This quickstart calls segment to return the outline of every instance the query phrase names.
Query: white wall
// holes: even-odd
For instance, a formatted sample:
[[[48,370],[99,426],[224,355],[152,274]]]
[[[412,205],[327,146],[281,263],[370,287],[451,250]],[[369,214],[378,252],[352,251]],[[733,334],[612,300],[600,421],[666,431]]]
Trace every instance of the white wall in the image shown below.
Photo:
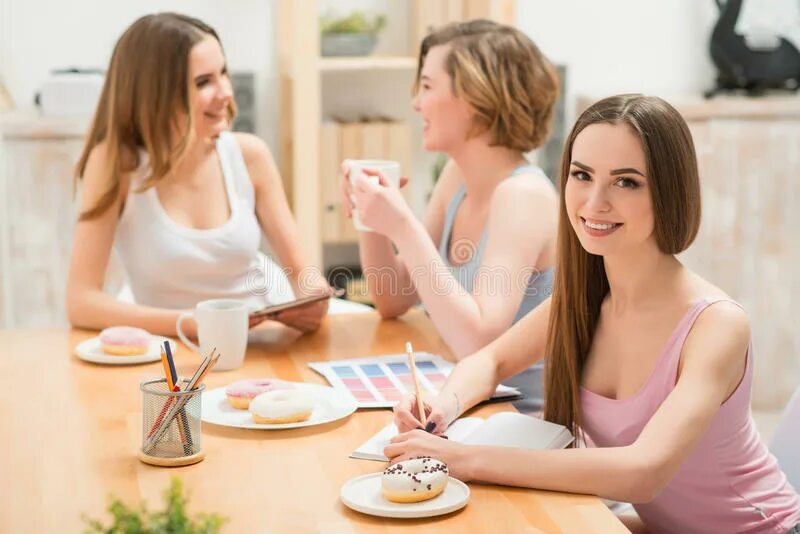
[[[573,106],[575,96],[601,97],[624,92],[641,92],[658,95],[668,99],[672,95],[701,92],[711,87],[714,77],[714,69],[709,57],[708,46],[711,30],[717,17],[717,9],[711,0],[558,0],[518,0],[518,26],[529,35],[553,62],[567,65],[568,70],[567,91],[568,110]]]
[[[518,24],[554,62],[566,64],[568,68],[567,100],[570,117],[575,95],[603,96],[620,92],[646,92],[668,97],[675,94],[701,92],[713,83],[713,71],[707,52],[710,29],[717,15],[712,0],[559,0],[518,0]],[[20,109],[31,107],[34,93],[51,68],[74,66],[105,68],[114,43],[123,30],[136,18],[150,12],[173,10],[199,17],[217,29],[225,46],[231,70],[250,70],[256,73],[259,109],[256,129],[277,154],[279,110],[277,71],[274,40],[275,0],[141,0],[137,2],[114,2],[98,0],[0,0],[0,75]],[[408,28],[396,3],[385,0],[324,0],[321,8],[341,15],[353,9],[387,13],[391,21],[379,44],[379,49],[391,53],[403,47]]]
[[[106,68],[115,42],[127,26],[144,14],[163,11],[178,11],[201,19],[216,29],[223,42],[231,71],[246,70],[256,72],[259,107],[257,121],[258,131],[272,147],[277,147],[277,126],[276,64],[273,23],[275,16],[272,0],[140,0],[133,2],[94,0],[0,0],[0,75],[19,109],[31,108],[34,94],[50,69],[75,66]]]

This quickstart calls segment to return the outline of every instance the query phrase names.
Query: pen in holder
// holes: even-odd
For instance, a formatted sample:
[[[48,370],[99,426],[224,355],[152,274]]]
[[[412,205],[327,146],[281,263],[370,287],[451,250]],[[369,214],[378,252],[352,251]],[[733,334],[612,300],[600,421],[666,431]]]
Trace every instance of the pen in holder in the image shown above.
[[[202,448],[201,415],[201,394],[204,389],[202,383],[192,390],[187,387],[189,381],[183,379],[178,385],[182,388],[178,391],[170,391],[167,381],[163,378],[141,382],[143,408],[142,441],[139,457],[145,463],[162,466],[179,466],[192,464],[200,461],[205,457]]]

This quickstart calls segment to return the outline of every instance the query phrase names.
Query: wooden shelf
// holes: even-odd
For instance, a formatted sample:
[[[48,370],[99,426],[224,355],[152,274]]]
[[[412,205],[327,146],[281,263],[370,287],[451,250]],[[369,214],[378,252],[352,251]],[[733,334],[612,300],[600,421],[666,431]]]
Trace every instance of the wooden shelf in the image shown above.
[[[321,72],[355,71],[370,70],[397,70],[416,69],[417,65],[417,58],[412,56],[360,56],[356,57],[321,57],[319,61],[319,68]]]
[[[338,166],[321,165],[322,104],[324,91],[329,90],[322,81],[325,73],[355,73],[375,71],[396,74],[413,74],[417,66],[416,52],[422,39],[432,27],[437,27],[452,21],[486,18],[512,24],[516,18],[516,0],[410,0],[390,4],[402,6],[398,9],[408,21],[408,40],[405,46],[392,47],[397,55],[353,57],[320,57],[320,39],[319,14],[322,0],[279,0],[277,32],[278,62],[281,79],[281,172],[294,215],[312,264],[322,267],[323,242],[331,238],[323,199],[324,169],[334,169]],[[369,88],[370,96],[376,96],[375,88]],[[380,110],[368,110],[374,114]]]
[[[43,115],[37,111],[13,111],[0,113],[0,137],[27,139],[49,139],[76,138],[82,140],[90,126],[91,116],[63,117],[55,117]]]
[[[786,120],[800,118],[800,97],[784,93],[775,93],[767,95],[752,97],[741,95],[720,95],[707,99],[699,95],[668,95],[663,97],[678,110],[686,121],[711,119],[759,119],[768,120],[775,119]],[[581,112],[601,98],[598,97],[578,96],[577,112]]]

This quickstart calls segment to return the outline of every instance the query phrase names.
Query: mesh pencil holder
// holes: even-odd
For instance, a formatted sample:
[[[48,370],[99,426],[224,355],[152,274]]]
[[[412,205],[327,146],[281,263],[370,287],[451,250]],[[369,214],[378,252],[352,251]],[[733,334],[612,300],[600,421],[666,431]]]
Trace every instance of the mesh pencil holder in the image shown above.
[[[169,390],[165,378],[144,381],[140,385],[143,405],[142,416],[142,438],[139,456],[142,461],[155,465],[166,466],[188,465],[203,460],[201,422],[201,394],[204,389],[204,384],[191,391],[183,391],[189,382],[183,379],[180,383],[181,391],[175,392]]]

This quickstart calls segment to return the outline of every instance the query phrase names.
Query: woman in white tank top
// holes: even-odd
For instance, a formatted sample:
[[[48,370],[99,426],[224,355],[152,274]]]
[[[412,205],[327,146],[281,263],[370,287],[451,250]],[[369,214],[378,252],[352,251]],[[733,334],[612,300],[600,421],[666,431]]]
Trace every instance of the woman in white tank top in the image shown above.
[[[126,30],[115,47],[101,99],[76,174],[83,179],[81,216],[76,228],[67,292],[67,310],[72,325],[97,329],[120,324],[138,326],[157,334],[174,335],[178,313],[210,297],[244,299],[254,308],[268,304],[270,293],[308,295],[329,289],[321,273],[308,267],[299,246],[299,238],[275,164],[266,145],[255,136],[228,132],[236,110],[222,47],[214,30],[198,20],[171,12],[141,17]],[[113,246],[122,260],[135,302],[124,303],[103,292],[105,272]],[[305,331],[316,330],[328,307],[325,302],[281,313],[276,320]],[[275,272],[279,268],[258,250],[263,232],[287,276]],[[288,280],[291,288],[272,288],[272,280]]]

